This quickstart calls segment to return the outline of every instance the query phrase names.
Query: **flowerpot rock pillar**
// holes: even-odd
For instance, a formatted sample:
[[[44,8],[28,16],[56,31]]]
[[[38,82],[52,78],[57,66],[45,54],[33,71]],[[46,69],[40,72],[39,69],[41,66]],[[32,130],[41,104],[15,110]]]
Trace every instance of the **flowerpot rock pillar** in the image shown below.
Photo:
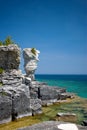
[[[30,78],[32,79],[30,80],[34,80],[35,79],[34,75],[35,71],[37,68],[37,62],[39,61],[38,57],[40,52],[34,48],[27,48],[23,49],[24,65],[24,68],[26,73],[26,77],[27,76]]]

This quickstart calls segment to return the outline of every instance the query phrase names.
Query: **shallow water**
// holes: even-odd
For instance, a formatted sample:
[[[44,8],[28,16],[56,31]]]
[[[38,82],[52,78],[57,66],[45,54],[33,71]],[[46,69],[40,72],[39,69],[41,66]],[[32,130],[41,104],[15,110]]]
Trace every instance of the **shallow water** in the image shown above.
[[[41,108],[43,109],[43,114],[32,117],[27,117],[20,119],[16,121],[1,125],[0,126],[0,130],[16,130],[18,128],[27,126],[44,121],[55,120],[57,120],[56,114],[59,112],[65,112],[63,113],[68,112],[75,113],[77,115],[77,119],[75,122],[74,120],[71,122],[81,124],[83,120],[87,120],[87,99],[85,99],[77,97],[71,101],[67,103],[57,104],[52,105],[48,107],[45,107]],[[67,89],[67,91],[76,93],[81,97],[87,98],[87,75],[85,76],[68,76],[70,75],[66,76],[52,75],[53,76],[49,75],[37,75],[36,78],[37,80],[47,82],[49,85],[54,86],[58,86],[63,87]],[[70,121],[69,119],[68,121]]]
[[[41,121],[57,120],[56,114],[59,112],[65,112],[63,113],[68,112],[75,113],[77,117],[77,120],[72,120],[71,122],[81,124],[83,120],[86,120],[87,118],[87,99],[84,99],[77,97],[76,98],[68,101],[68,102],[56,104],[52,105],[48,107],[44,107],[42,108],[43,112],[42,114],[31,117],[28,117],[22,118],[16,121],[1,125],[0,126],[0,130],[16,130],[18,128],[32,125],[36,123],[43,122]],[[70,122],[70,120],[69,118],[67,121]]]

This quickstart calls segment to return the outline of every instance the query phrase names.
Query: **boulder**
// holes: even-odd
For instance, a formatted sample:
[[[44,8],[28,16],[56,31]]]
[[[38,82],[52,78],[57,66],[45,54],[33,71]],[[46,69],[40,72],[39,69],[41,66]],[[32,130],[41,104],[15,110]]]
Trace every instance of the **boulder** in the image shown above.
[[[19,68],[20,60],[20,48],[15,44],[10,44],[12,45],[4,46],[0,46],[0,68],[3,68],[4,70],[13,69],[18,69]]]

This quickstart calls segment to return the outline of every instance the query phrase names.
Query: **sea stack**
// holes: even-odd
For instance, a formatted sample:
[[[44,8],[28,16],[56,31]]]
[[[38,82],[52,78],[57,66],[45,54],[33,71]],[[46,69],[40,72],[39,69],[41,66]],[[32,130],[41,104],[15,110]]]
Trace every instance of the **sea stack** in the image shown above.
[[[31,80],[32,80],[36,79],[34,77],[35,70],[37,69],[37,62],[40,60],[38,58],[40,51],[39,51],[34,48],[27,48],[23,49],[24,65],[24,68],[27,76],[31,78]]]

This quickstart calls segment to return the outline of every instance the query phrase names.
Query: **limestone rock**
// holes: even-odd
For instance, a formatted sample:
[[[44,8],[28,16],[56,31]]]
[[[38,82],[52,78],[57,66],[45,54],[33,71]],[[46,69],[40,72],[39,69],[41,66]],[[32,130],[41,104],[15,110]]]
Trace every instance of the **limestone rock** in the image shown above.
[[[84,120],[83,123],[84,126],[87,126],[87,120]]]
[[[0,68],[3,68],[4,70],[13,69],[18,69],[19,68],[20,60],[20,49],[17,45],[13,44],[6,46],[0,46]]]
[[[42,112],[42,103],[40,99],[36,98],[37,99],[30,99],[30,103],[32,111],[32,115],[41,114]]]
[[[38,98],[42,100],[42,104],[43,106],[47,106],[52,104],[56,102],[58,102],[58,100],[66,100],[68,98],[72,98],[73,94],[69,93],[67,93],[65,88],[55,87],[56,86],[51,87],[53,86],[49,86],[45,83],[36,81],[31,81],[30,93],[30,97],[33,99]]]
[[[2,100],[0,100],[1,101],[0,105],[1,103],[0,108],[1,109],[0,113],[0,115],[2,110],[3,116],[1,116],[5,118],[6,121],[6,119],[5,114],[6,116],[6,112],[7,110],[7,115],[9,115],[11,117],[10,122],[12,118],[12,120],[14,120],[25,116],[29,116],[33,114],[32,113],[30,106],[30,96],[29,87],[23,84],[20,85],[22,86],[15,87],[8,85],[9,86],[4,86],[0,87],[0,93]],[[0,119],[2,119],[2,123],[1,121],[2,124],[3,122],[5,123],[4,121],[1,117]],[[7,106],[7,107],[4,106],[8,105]],[[3,103],[2,101],[3,99]],[[6,99],[6,103],[5,101]],[[8,99],[10,100],[7,100]],[[3,108],[5,109],[2,109]]]
[[[57,116],[61,117],[68,116],[76,116],[76,114],[74,113],[57,113]]]
[[[42,113],[42,105],[49,105],[60,100],[67,99],[65,98],[70,97],[70,95],[66,93],[66,89],[57,87],[48,86],[46,83],[35,81],[34,77],[34,73],[37,68],[37,62],[39,61],[38,56],[40,52],[37,50],[36,50],[29,48],[25,48],[23,51],[24,61],[24,65],[26,73],[26,75],[23,75],[19,69],[20,59],[20,49],[17,45],[13,44],[12,45],[4,46],[0,46],[0,69],[4,70],[3,73],[0,73],[0,123],[4,123],[13,120],[26,116],[34,115]],[[55,129],[56,130],[56,126]]]
[[[12,111],[12,103],[11,98],[7,96],[5,92],[0,92],[0,124],[9,122],[13,119],[11,117]]]
[[[5,86],[12,85],[10,86],[16,87],[22,84],[22,74],[20,70],[12,69],[14,70],[10,70],[6,71],[2,74],[0,74],[0,82]]]
[[[29,48],[26,48],[24,49],[23,50],[24,64],[25,71],[28,77],[29,76],[33,81],[34,79],[34,73],[37,68],[37,63],[39,59],[38,58],[38,54],[41,53],[37,50],[35,50],[35,54],[31,52],[33,51],[30,51],[33,49]]]
[[[71,123],[72,124],[70,125],[69,126],[69,127],[68,126],[69,125],[67,124],[71,124],[70,123],[66,122],[50,121],[46,121],[41,123],[40,123],[32,125],[32,126],[27,127],[23,128],[19,128],[18,130],[66,130],[64,129],[60,129],[59,126],[64,124],[65,125],[70,129],[67,129],[68,130],[71,130],[72,128],[73,125],[75,127],[73,128],[77,128],[72,130],[87,130],[87,127],[82,126],[74,124],[75,123]]]
[[[21,88],[17,88],[16,93],[13,95],[12,100],[12,105],[13,109],[12,113],[13,111],[12,116],[13,116],[13,120],[16,119],[26,116],[31,116],[32,114],[30,107],[30,100],[29,89],[27,85],[26,87],[23,83],[20,87]]]
[[[56,120],[60,121],[64,121],[75,122],[77,121],[77,117],[75,113],[71,113],[69,112],[67,113],[57,113],[57,115]]]

